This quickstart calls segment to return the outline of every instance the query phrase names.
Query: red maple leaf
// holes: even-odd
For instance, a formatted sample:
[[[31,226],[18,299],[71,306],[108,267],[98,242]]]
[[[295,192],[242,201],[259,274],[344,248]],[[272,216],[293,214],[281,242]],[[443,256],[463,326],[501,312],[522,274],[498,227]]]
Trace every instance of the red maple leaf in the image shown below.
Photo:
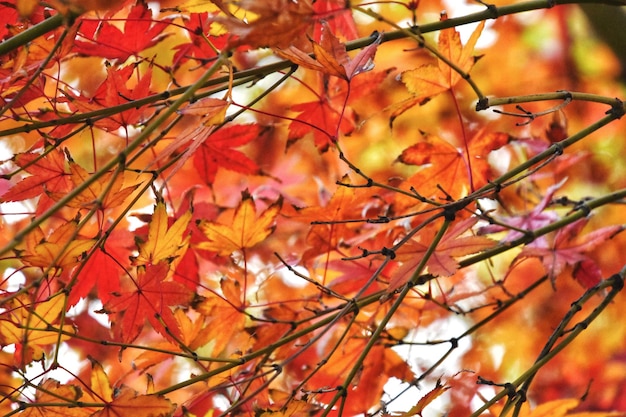
[[[104,245],[104,249],[99,248],[92,254],[78,273],[75,284],[71,288],[68,298],[68,305],[75,305],[80,299],[85,297],[96,287],[98,297],[104,305],[112,298],[114,293],[119,293],[120,289],[120,277],[125,274],[130,264],[129,259],[131,252],[128,242],[132,240],[133,233],[127,230],[121,229],[115,229],[109,236]]]
[[[4,40],[13,36],[12,27],[18,24],[19,20],[19,15],[14,4],[6,3],[2,2],[4,3],[0,3],[0,40]]]
[[[18,182],[0,197],[0,202],[22,201],[28,199],[33,198],[45,193],[59,193],[64,194],[70,191],[73,187],[69,175],[66,171],[66,159],[64,154],[59,150],[55,150],[43,155],[35,153],[24,153],[16,155],[14,159],[15,164],[22,168],[26,173],[31,174]]]
[[[69,91],[65,92],[70,98],[70,105],[83,112],[89,112],[124,104],[137,99],[146,97],[151,94],[150,87],[152,72],[151,67],[142,75],[132,87],[127,86],[131,77],[136,68],[133,64],[119,69],[108,64],[107,69],[107,77],[98,88],[92,98],[76,95]],[[140,107],[134,107],[125,111],[117,112],[112,116],[93,122],[97,126],[108,131],[115,131],[121,127],[131,126],[140,123],[149,116],[148,110]]]
[[[117,26],[105,20],[82,19],[80,23],[79,38],[75,42],[74,51],[82,55],[103,57],[111,60],[116,59],[122,62],[144,50],[155,45],[169,35],[162,33],[169,23],[166,18],[155,22],[152,18],[152,13],[145,2],[138,2],[131,10],[124,22],[124,29],[120,30]],[[86,40],[80,40],[81,36]]]
[[[206,183],[210,185],[214,182],[218,167],[220,167],[244,174],[253,175],[261,173],[261,170],[255,162],[244,154],[234,148],[242,146],[260,137],[266,130],[260,126],[255,124],[249,124],[247,125],[235,125],[223,128],[209,135],[206,140],[199,138],[194,139],[202,141],[202,144],[195,153],[193,160],[194,166]]]
[[[547,236],[542,240],[537,240],[527,245],[516,258],[535,257],[541,259],[545,269],[553,281],[564,269],[566,265],[576,266],[577,271],[574,276],[582,286],[589,288],[601,281],[601,274],[595,263],[586,253],[590,251],[607,240],[624,230],[624,226],[618,225],[600,228],[584,235],[580,233],[588,222],[590,218],[583,218],[572,223]]]
[[[297,104],[290,109],[300,113],[289,126],[288,142],[288,146],[294,143],[308,133],[312,133],[315,144],[322,153],[329,149],[330,144],[336,141],[339,133],[348,134],[354,130],[355,126],[352,116],[352,111],[348,108],[341,109],[334,107],[331,101],[325,98],[321,98],[315,101]]]
[[[156,331],[167,335],[166,329],[176,337],[180,337],[180,330],[171,309],[174,306],[187,306],[192,299],[194,293],[189,288],[178,282],[170,281],[164,281],[169,271],[169,266],[167,262],[160,263],[137,268],[137,276],[125,281],[122,286],[122,291],[111,298],[104,306],[103,312],[108,313],[111,320],[114,333],[117,339],[129,344],[138,337],[147,319]]]
[[[291,145],[309,133],[313,135],[314,141],[320,152],[325,152],[331,143],[335,142],[340,134],[349,135],[356,126],[356,114],[350,106],[375,90],[389,74],[391,70],[384,71],[360,73],[359,77],[352,78],[347,82],[343,78],[331,77],[325,81],[325,90],[324,95],[313,101],[293,105],[290,109],[299,113],[290,124],[287,146]]]
[[[455,258],[475,253],[495,245],[497,241],[481,236],[462,236],[478,222],[478,217],[470,217],[455,224],[443,237],[426,263],[430,274],[442,276],[449,276],[455,273],[458,268],[458,264]],[[392,292],[408,281],[422,260],[437,232],[437,228],[432,225],[419,234],[418,239],[412,239],[406,242],[401,248],[396,251],[397,259],[405,262],[393,273],[387,292]]]
[[[222,49],[226,44],[229,37],[225,34],[218,36],[210,36],[208,35],[214,22],[208,18],[208,13],[191,13],[185,21],[185,27],[189,30],[190,41],[176,46],[174,49],[176,50],[172,63],[174,67],[192,59],[198,61],[202,64],[209,62],[213,58],[217,56],[217,51]]]
[[[348,40],[353,40],[359,37],[353,15],[348,1],[344,0],[318,0],[313,3],[313,9],[317,18],[319,18],[322,24],[315,23],[313,40],[320,41],[324,25],[328,25],[333,32],[343,35]]]
[[[524,236],[522,230],[533,231],[560,219],[558,215],[555,211],[545,211],[546,207],[552,202],[555,193],[566,181],[565,179],[560,182],[548,188],[545,195],[542,199],[530,212],[521,215],[497,217],[500,224],[492,224],[484,226],[479,229],[479,234],[484,234],[495,233],[508,230],[507,235],[500,241],[511,241]],[[545,236],[537,238],[544,240]],[[510,227],[507,229],[503,224],[505,224]]]

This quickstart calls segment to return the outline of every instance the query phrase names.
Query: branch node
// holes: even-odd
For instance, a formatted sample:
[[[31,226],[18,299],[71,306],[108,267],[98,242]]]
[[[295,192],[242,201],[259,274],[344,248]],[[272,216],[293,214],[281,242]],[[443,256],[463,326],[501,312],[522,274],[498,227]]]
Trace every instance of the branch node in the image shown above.
[[[478,101],[475,108],[476,111],[480,111],[485,110],[489,108],[489,100],[487,97],[483,97],[478,100]]]
[[[453,207],[448,207],[444,210],[443,215],[444,219],[449,222],[453,222],[455,220],[456,216],[456,212],[457,210]]]
[[[615,102],[612,104],[611,109],[610,109],[606,112],[607,116],[609,114],[613,115],[616,119],[619,119],[626,114],[626,108],[623,101],[619,98],[615,98]]]
[[[574,206],[574,210],[577,211],[581,211],[583,212],[585,217],[589,216],[591,212],[591,208],[587,205],[585,201],[580,201]]]
[[[619,274],[614,274],[609,278],[611,286],[615,291],[620,291],[623,289],[624,285],[624,278]]]
[[[451,345],[451,349],[455,349],[458,348],[458,338],[451,338],[450,341]]]
[[[554,153],[555,156],[559,156],[563,154],[564,150],[562,145],[559,143],[554,143],[552,146]]]
[[[395,259],[396,255],[395,251],[386,247],[383,247],[381,251],[381,253],[382,255],[387,257],[391,260]]]

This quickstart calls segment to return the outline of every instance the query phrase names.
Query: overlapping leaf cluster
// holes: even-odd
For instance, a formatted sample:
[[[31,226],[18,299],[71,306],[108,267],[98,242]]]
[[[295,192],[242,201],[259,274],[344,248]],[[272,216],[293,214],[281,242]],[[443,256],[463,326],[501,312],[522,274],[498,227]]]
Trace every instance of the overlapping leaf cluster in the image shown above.
[[[462,17],[448,3],[261,0],[68,2],[8,1],[0,3],[0,140],[1,280],[0,285],[0,410],[3,415],[152,416],[283,415],[481,415],[565,415],[574,408],[601,411],[626,411],[623,377],[626,328],[619,320],[624,276],[624,170],[622,160],[624,105],[615,92],[621,90],[608,48],[594,61],[600,43],[592,44],[578,8],[545,2],[499,2]],[[538,26],[509,15],[533,9],[545,24]],[[493,45],[479,48],[479,40],[489,30]],[[469,22],[478,24],[463,37],[459,26]],[[529,398],[542,405],[528,411]]]

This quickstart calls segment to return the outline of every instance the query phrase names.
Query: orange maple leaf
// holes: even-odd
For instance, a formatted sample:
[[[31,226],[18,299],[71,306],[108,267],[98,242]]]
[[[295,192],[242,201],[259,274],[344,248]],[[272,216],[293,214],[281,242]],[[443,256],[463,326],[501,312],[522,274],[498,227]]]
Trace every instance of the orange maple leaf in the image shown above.
[[[538,405],[531,411],[528,402],[523,403],[519,415],[521,417],[607,417],[619,417],[625,414],[621,412],[613,412],[609,411],[605,412],[578,412],[570,413],[570,411],[577,407],[580,403],[579,399],[569,398],[551,401]],[[494,405],[490,410],[490,414],[496,416],[501,415],[502,407],[501,405]]]
[[[350,81],[354,77],[359,74],[371,70],[374,66],[373,59],[377,49],[382,40],[382,34],[379,34],[371,44],[363,49],[352,59],[348,55],[346,48],[332,32],[327,24],[323,24],[321,31],[321,39],[320,43],[312,42],[312,47],[315,58],[313,58],[306,52],[294,46],[284,49],[277,48],[276,53],[283,58],[287,59],[303,67],[315,70]]]
[[[491,178],[491,168],[487,159],[489,152],[500,148],[509,142],[510,138],[509,134],[498,132],[491,132],[487,133],[482,129],[470,139],[468,147],[469,155],[465,154],[464,149],[457,148],[448,142],[434,135],[425,135],[422,140],[404,150],[397,160],[405,164],[425,166],[407,181],[424,197],[431,197],[442,189],[454,198],[458,198],[465,192],[472,191],[486,184]]]
[[[425,408],[436,399],[446,392],[451,387],[442,385],[440,380],[437,380],[435,387],[425,395],[418,400],[417,404],[412,407],[409,411],[401,413],[393,413],[392,415],[395,417],[406,417],[421,416]]]
[[[391,116],[391,121],[410,108],[454,87],[462,78],[461,74],[451,68],[445,61],[439,60],[438,65],[426,64],[402,73],[401,78],[407,89],[411,93],[412,97],[394,106],[394,110]],[[438,50],[440,54],[466,74],[470,71],[477,59],[472,55],[477,41],[484,27],[484,21],[481,21],[464,47],[461,42],[460,35],[454,28],[443,29],[440,34],[438,44]]]
[[[76,403],[83,393],[78,386],[66,384],[62,384],[58,381],[53,379],[47,379],[36,387],[35,402],[36,406],[32,407],[28,407],[20,415],[26,417],[39,417],[43,415],[54,417],[86,417],[89,415],[80,408],[75,407]],[[67,403],[67,407],[59,407],[58,403]],[[47,404],[53,404],[52,406]]]
[[[68,206],[78,208],[86,208],[97,207],[103,210],[121,205],[124,201],[138,186],[138,184],[122,188],[124,183],[124,175],[117,175],[112,171],[102,175],[86,189],[68,203]],[[75,187],[85,182],[91,175],[83,168],[75,162],[70,160],[69,165],[71,180]]]
[[[167,262],[137,268],[137,276],[123,283],[121,292],[115,294],[104,306],[103,312],[109,313],[116,337],[126,343],[130,343],[138,337],[146,320],[150,322],[155,330],[166,334],[170,333],[180,339],[180,329],[177,325],[171,307],[178,306],[186,306],[191,302],[194,292],[180,282],[166,281],[169,269]]]
[[[242,199],[240,204],[236,209],[230,226],[205,220],[198,221],[198,227],[203,233],[207,237],[208,241],[197,243],[196,248],[217,252],[221,256],[226,256],[231,254],[236,251],[250,248],[266,239],[273,231],[275,227],[275,220],[282,207],[282,197],[270,206],[257,218],[256,211],[256,207],[253,199],[248,190],[242,191]]]
[[[197,311],[203,314],[208,320],[203,337],[208,343],[197,351],[203,355],[216,357],[230,355],[238,351],[244,351],[255,341],[245,331],[247,323],[246,315],[242,313],[242,293],[239,281],[226,277],[220,280],[220,286],[223,293],[223,298],[216,295],[208,297],[197,306]]]
[[[219,17],[215,20],[225,25],[231,33],[240,38],[234,43],[260,47],[279,47],[288,46],[302,36],[306,30],[313,22],[314,11],[310,0],[301,0],[296,2],[291,0],[242,0],[237,2],[237,8],[244,12],[245,19],[238,19],[224,7],[222,11],[226,11],[227,17]],[[218,4],[223,3],[219,0]]]
[[[115,417],[131,415],[135,417],[167,417],[171,416],[177,406],[164,397],[152,394],[148,395],[139,395],[133,389],[124,386],[116,390],[116,394],[112,401],[106,404],[105,408],[91,417]]]

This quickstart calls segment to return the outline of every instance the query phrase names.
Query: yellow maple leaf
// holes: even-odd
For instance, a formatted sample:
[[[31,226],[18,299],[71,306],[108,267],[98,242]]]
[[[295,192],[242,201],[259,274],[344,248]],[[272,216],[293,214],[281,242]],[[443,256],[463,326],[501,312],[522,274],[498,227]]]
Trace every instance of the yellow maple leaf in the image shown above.
[[[242,201],[235,211],[231,226],[204,220],[198,222],[198,227],[204,234],[209,241],[198,243],[196,247],[216,252],[223,257],[231,254],[236,251],[252,247],[266,239],[274,230],[276,217],[280,211],[282,204],[282,197],[269,207],[257,218],[254,200],[246,189],[242,194]]]
[[[184,234],[193,214],[190,210],[182,215],[168,228],[168,216],[164,201],[159,201],[156,206],[148,230],[148,239],[144,242],[138,242],[138,249],[139,255],[132,260],[135,265],[155,265],[164,260],[169,261],[176,259],[181,259],[187,249],[190,236]]]
[[[43,348],[49,345],[54,345],[60,340],[65,340],[70,337],[66,334],[59,335],[59,331],[72,332],[71,326],[65,325],[60,330],[53,327],[65,305],[63,296],[57,296],[39,303],[33,309],[29,302],[18,296],[5,306],[7,311],[2,314],[2,326],[0,326],[0,333],[4,338],[4,343],[22,345],[22,358],[21,362],[25,363],[43,358],[44,354]]]

